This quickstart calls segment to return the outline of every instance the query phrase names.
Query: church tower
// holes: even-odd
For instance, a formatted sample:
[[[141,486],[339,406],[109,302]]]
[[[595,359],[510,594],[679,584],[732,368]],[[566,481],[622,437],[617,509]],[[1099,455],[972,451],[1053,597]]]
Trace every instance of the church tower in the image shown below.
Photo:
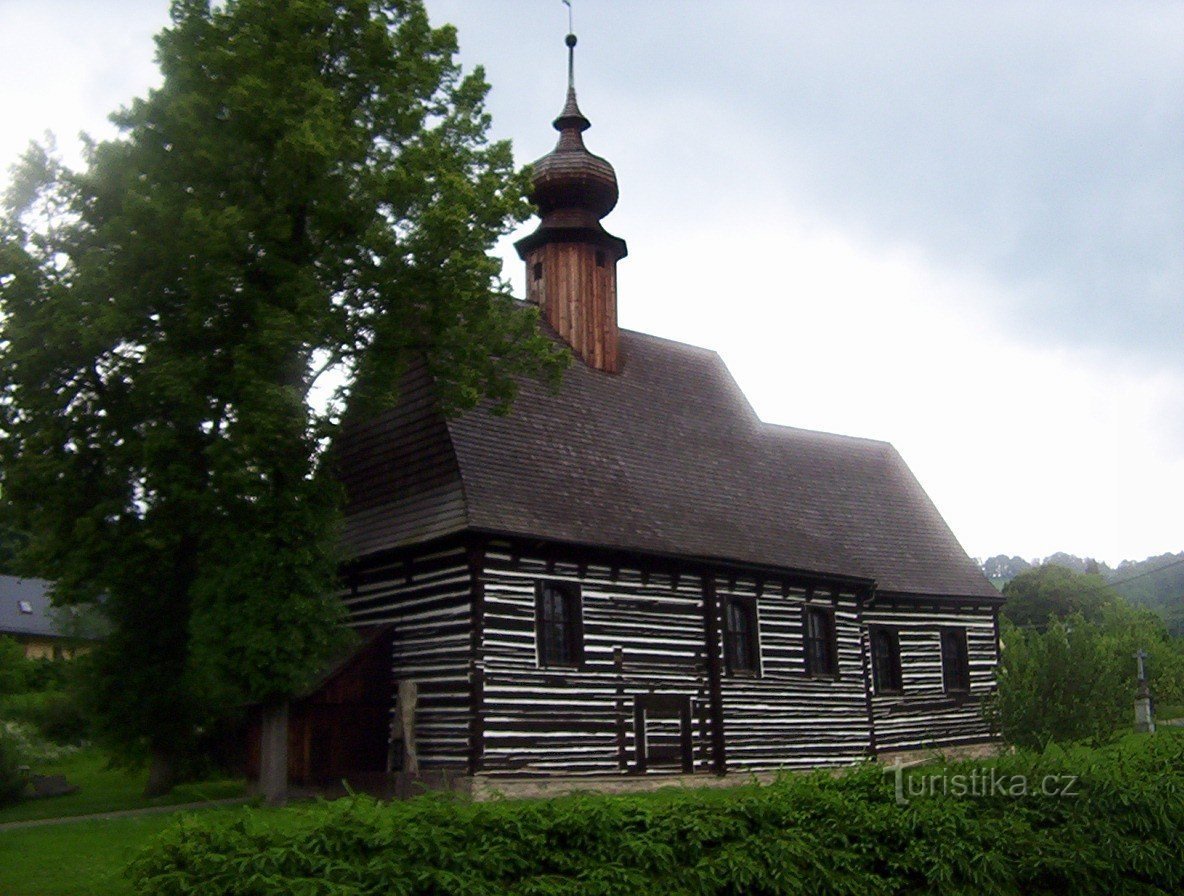
[[[538,206],[541,220],[535,232],[517,242],[516,249],[526,264],[527,300],[539,305],[544,317],[585,364],[608,373],[616,373],[620,366],[616,298],[616,265],[627,253],[625,241],[606,232],[600,222],[616,205],[619,191],[612,164],[586,150],[582,134],[591,126],[578,107],[574,85],[574,62],[575,34],[565,36],[568,49],[568,87],[565,105],[553,124],[560,134],[556,148],[534,163],[531,199]]]

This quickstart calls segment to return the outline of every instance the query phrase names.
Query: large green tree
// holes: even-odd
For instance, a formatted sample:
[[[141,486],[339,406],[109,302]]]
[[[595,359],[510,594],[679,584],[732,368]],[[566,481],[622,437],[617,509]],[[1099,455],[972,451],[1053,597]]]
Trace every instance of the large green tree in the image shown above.
[[[96,657],[98,702],[106,737],[128,754],[151,755],[150,790],[166,789],[199,729],[231,706],[279,699],[302,686],[333,648],[339,611],[332,595],[340,498],[325,461],[344,412],[388,402],[409,358],[426,358],[448,409],[466,408],[487,397],[502,408],[513,398],[515,375],[557,376],[565,360],[538,331],[532,314],[513,303],[490,251],[496,239],[527,215],[526,182],[505,143],[488,142],[483,73],[459,71],[453,28],[433,29],[418,0],[175,0],[171,25],[157,38],[162,85],[114,116],[122,136],[91,147],[82,171],[67,170],[42,151],[30,152],[0,224],[2,494],[15,523],[29,538],[24,563],[56,580],[59,601],[102,601],[114,630]]]
[[[1003,609],[1003,615],[1016,625],[1043,627],[1052,621],[1064,619],[1073,614],[1080,614],[1088,619],[1097,620],[1105,607],[1114,604],[1119,598],[1099,574],[1077,572],[1058,564],[1050,563],[1021,572],[1004,585],[1002,593],[1007,599]]]

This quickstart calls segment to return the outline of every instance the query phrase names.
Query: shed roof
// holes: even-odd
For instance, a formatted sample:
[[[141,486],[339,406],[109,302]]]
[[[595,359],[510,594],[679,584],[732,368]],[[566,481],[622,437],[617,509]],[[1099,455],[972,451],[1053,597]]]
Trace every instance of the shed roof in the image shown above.
[[[573,363],[557,392],[525,380],[509,416],[495,416],[482,407],[446,421],[436,409],[430,377],[420,368],[409,374],[398,406],[363,425],[348,428],[340,447],[339,470],[349,495],[345,536],[348,552],[357,557],[468,528],[607,548],[728,561],[875,580],[880,592],[996,598],[998,594],[971,560],[895,449],[888,443],[768,424],[757,417],[717,352],[649,335],[621,330],[622,369],[614,376]]]

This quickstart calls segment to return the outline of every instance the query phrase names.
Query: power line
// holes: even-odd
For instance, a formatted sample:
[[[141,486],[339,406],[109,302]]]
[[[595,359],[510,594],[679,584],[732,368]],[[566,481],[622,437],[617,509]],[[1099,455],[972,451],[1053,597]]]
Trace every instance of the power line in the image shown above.
[[[1123,579],[1116,580],[1112,580],[1106,583],[1107,587],[1112,587],[1126,583],[1147,576],[1157,574],[1164,571],[1184,564],[1184,557],[1180,557],[1175,560],[1160,567],[1154,568]]]

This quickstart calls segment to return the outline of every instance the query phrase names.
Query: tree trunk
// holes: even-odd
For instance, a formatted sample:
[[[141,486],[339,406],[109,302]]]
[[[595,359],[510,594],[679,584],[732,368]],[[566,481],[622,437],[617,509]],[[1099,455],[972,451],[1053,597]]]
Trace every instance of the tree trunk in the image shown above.
[[[172,790],[177,782],[177,759],[172,751],[154,745],[150,751],[150,761],[148,777],[144,792],[146,798],[167,794]]]
[[[287,701],[277,701],[263,706],[261,721],[259,786],[267,806],[281,806],[288,800],[288,751],[289,707]]]

